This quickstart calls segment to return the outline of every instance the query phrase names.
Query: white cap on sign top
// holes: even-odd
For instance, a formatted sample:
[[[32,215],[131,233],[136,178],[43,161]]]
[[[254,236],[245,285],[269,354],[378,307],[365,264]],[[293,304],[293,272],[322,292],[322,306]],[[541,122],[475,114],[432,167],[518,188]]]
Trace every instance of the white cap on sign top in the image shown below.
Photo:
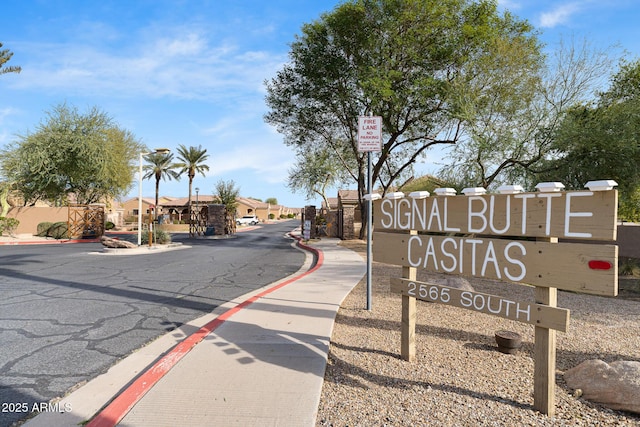
[[[416,199],[423,199],[429,197],[430,195],[429,191],[414,191],[409,194],[409,197]]]
[[[470,196],[471,195],[482,195],[486,194],[487,190],[485,188],[481,187],[474,187],[472,188],[466,188],[462,190],[462,194]]]
[[[453,188],[436,188],[434,192],[439,196],[447,196],[456,195],[457,193],[455,189]]]
[[[400,199],[404,197],[404,193],[402,192],[392,192],[385,195],[386,200],[387,199],[391,199],[393,200],[397,199]]]
[[[539,190],[541,192],[558,192],[565,188],[564,184],[563,184],[559,182],[544,182],[536,185],[535,188]]]
[[[499,187],[498,187],[497,191],[501,194],[515,194],[524,192],[523,186],[519,185],[503,185]]]
[[[585,184],[585,187],[592,191],[606,191],[611,190],[619,184],[613,180],[597,180],[595,181],[590,181]]]

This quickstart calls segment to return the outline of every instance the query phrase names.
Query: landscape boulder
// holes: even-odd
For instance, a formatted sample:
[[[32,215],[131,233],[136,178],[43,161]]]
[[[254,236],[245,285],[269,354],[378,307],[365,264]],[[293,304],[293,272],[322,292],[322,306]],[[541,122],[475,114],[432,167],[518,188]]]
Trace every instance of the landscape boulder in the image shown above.
[[[581,390],[581,395],[584,399],[602,404],[612,409],[640,413],[640,362],[634,361],[616,361],[609,364],[601,360],[593,359],[584,362],[565,372],[564,376],[567,386],[575,390]]]
[[[128,241],[111,238],[103,235],[101,238],[101,241],[102,245],[108,248],[137,248],[137,245]]]

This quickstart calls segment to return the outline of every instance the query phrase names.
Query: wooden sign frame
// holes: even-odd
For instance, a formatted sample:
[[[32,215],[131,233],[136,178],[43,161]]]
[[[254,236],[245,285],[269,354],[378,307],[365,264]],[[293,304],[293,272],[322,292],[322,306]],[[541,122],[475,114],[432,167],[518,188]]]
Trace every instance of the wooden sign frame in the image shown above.
[[[402,298],[401,358],[413,362],[415,355],[416,299],[473,310],[535,325],[534,360],[534,409],[548,415],[555,414],[556,331],[567,332],[570,311],[557,307],[557,290],[561,289],[598,295],[616,296],[618,291],[618,248],[615,244],[618,190],[607,188],[597,190],[565,192],[561,191],[530,193],[451,195],[451,189],[439,189],[444,196],[427,197],[421,192],[407,199],[401,192],[374,203],[373,257],[375,261],[403,266],[401,278],[390,278],[391,291],[400,293]],[[499,296],[460,290],[416,280],[418,268],[441,273],[502,280],[514,284],[535,286],[535,303],[507,300]],[[595,244],[575,242],[580,240],[599,241]],[[515,313],[506,311],[505,307],[518,308]],[[559,243],[558,237],[571,240]]]

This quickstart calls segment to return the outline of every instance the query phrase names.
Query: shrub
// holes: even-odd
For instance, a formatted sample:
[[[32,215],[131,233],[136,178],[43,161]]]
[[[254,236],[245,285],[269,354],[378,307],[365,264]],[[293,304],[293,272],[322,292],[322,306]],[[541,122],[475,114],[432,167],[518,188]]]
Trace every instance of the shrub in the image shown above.
[[[67,222],[58,222],[54,223],[48,222],[43,222],[38,224],[37,229],[37,236],[44,237],[51,237],[57,239],[69,238],[68,227]]]
[[[619,274],[625,276],[640,276],[640,260],[632,258],[623,257],[619,257],[618,263],[619,265]]]
[[[55,222],[50,228],[48,232],[48,237],[52,237],[56,239],[61,239],[69,237],[68,226],[67,222]]]
[[[115,224],[113,222],[109,221],[108,220],[105,224],[105,230],[113,230],[111,229],[115,228]]]
[[[157,244],[167,244],[171,242],[171,234],[162,230],[155,229],[153,242]],[[141,244],[146,246],[149,242],[149,232],[142,232],[141,235]]]
[[[48,235],[48,230],[52,227],[53,223],[51,222],[42,222],[37,225],[37,231],[36,235],[42,237],[47,237]]]
[[[0,217],[0,235],[2,235],[6,231],[9,235],[13,235],[17,228],[19,224],[19,222],[17,219],[13,218],[4,217]]]

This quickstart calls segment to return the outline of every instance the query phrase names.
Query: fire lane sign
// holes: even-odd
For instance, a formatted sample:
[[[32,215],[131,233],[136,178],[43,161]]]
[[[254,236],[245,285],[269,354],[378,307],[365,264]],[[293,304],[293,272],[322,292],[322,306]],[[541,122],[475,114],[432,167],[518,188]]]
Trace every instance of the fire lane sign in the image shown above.
[[[380,152],[382,149],[382,117],[376,116],[360,116],[358,119],[358,133],[357,137],[358,141],[358,152]]]

